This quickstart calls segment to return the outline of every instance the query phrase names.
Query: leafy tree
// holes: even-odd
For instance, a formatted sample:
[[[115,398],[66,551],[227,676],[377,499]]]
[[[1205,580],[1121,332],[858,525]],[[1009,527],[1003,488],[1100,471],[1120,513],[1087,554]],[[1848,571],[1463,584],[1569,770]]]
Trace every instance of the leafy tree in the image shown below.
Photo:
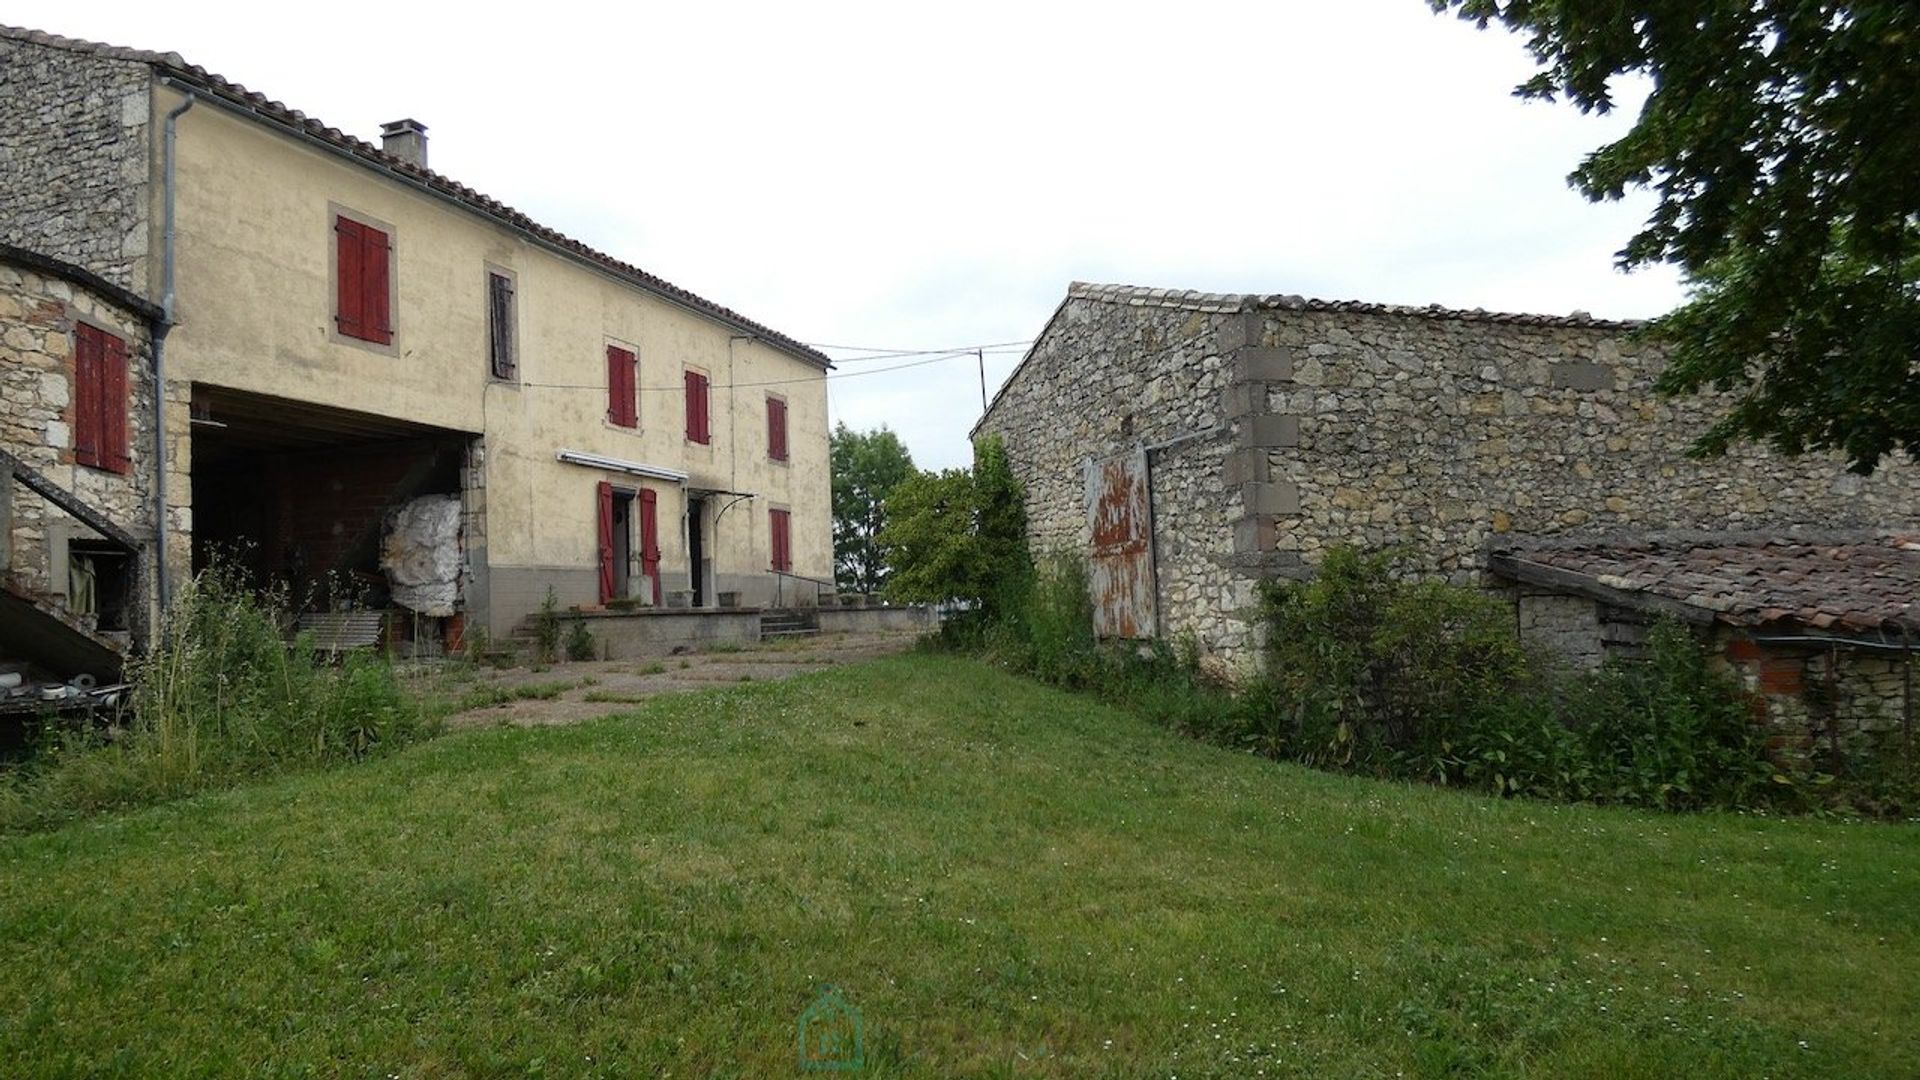
[[[987,617],[995,616],[1031,573],[1025,539],[1026,522],[1022,488],[1014,477],[999,439],[991,436],[976,444],[974,469],[917,473],[894,489],[887,501],[887,523],[879,538],[893,572],[885,591],[893,599],[938,603],[967,602]]]
[[[885,500],[898,484],[916,473],[909,453],[898,437],[884,426],[872,431],[855,431],[840,422],[830,437],[835,565],[835,578],[841,588],[852,592],[879,593],[889,573],[877,538],[885,522]]]
[[[1672,361],[1658,384],[1663,392],[1730,391],[1735,403],[1696,444],[1698,454],[1720,453],[1737,440],[1762,440],[1787,453],[1836,448],[1863,474],[1892,452],[1920,458],[1920,178],[1920,4],[1910,0],[1428,0],[1484,27],[1492,20],[1530,36],[1527,47],[1544,69],[1516,89],[1520,97],[1550,100],[1563,95],[1583,111],[1610,111],[1616,75],[1648,75],[1654,87],[1630,132],[1587,156],[1568,180],[1592,200],[1619,200],[1628,188],[1651,188],[1659,198],[1650,219],[1617,256],[1622,269],[1668,261],[1683,270],[1691,287],[1688,301],[1650,329],[1670,345]]]

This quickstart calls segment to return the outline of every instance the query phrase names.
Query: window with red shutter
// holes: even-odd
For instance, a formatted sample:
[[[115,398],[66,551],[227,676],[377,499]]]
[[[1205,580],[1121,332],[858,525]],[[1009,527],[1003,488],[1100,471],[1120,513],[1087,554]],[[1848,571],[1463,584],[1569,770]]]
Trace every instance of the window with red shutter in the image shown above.
[[[606,351],[609,395],[608,420],[615,425],[630,428],[637,427],[637,360],[635,352],[610,344]]]
[[[708,395],[709,380],[706,375],[688,370],[685,374],[686,423],[686,438],[690,441],[704,445],[710,442],[710,419]]]
[[[772,569],[781,572],[792,572],[790,523],[790,512],[782,509],[770,509],[770,529]]]
[[[391,344],[393,335],[390,305],[390,239],[386,232],[343,216],[337,216],[335,225],[336,239],[336,326],[341,335],[380,344]]]
[[[787,405],[784,400],[770,396],[767,401],[769,458],[773,460],[783,462],[788,460],[787,417]]]
[[[75,326],[73,416],[74,459],[78,464],[123,474],[129,471],[129,445],[128,354],[125,340],[90,325],[82,323]]]

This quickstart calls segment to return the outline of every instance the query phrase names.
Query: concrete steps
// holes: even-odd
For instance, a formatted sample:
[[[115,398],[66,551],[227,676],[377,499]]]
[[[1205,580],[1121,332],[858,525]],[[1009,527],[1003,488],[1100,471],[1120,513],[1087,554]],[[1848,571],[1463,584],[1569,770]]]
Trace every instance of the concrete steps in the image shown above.
[[[767,609],[760,614],[760,635],[762,640],[819,635],[820,631],[819,619],[817,609],[807,608]]]

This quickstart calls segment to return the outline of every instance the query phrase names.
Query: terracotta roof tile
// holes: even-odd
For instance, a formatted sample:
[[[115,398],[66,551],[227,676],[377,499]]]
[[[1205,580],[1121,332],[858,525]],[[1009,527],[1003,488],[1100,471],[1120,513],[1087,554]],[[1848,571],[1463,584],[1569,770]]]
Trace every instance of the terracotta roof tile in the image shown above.
[[[1496,573],[1526,579],[1530,575],[1571,582],[1586,581],[1627,594],[1644,594],[1709,612],[1720,621],[1737,626],[1779,628],[1797,625],[1853,631],[1920,630],[1920,544],[1911,536],[1857,534],[1825,537],[1790,533],[1694,534],[1533,542],[1495,551],[1489,561]]]

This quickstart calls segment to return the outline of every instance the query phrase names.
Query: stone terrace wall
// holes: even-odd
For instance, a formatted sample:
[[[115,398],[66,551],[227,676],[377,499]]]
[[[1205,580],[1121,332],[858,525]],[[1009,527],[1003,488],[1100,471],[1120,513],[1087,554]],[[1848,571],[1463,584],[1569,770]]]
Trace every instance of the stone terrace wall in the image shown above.
[[[1485,318],[1271,308],[1259,315],[1264,343],[1292,354],[1291,379],[1269,385],[1270,411],[1299,418],[1298,444],[1268,452],[1271,472],[1298,487],[1299,513],[1278,520],[1274,546],[1312,560],[1330,543],[1407,544],[1423,566],[1463,583],[1477,581],[1485,543],[1496,535],[1750,529],[1805,523],[1831,528],[1903,525],[1920,516],[1920,470],[1892,461],[1871,479],[1848,474],[1838,456],[1785,457],[1748,445],[1719,460],[1693,461],[1684,453],[1721,405],[1711,398],[1662,399],[1652,389],[1665,357],[1612,324],[1542,325]]]
[[[144,259],[149,249],[150,111],[150,69],[142,63],[104,58],[57,47],[0,38],[0,241],[79,265],[122,287],[145,293]]]
[[[40,271],[0,262],[0,446],[143,541],[153,536],[151,490],[153,431],[151,355],[146,318],[65,280]],[[74,462],[74,325],[83,320],[124,339],[128,344],[129,438],[130,468],[125,475],[79,465]],[[26,590],[50,597],[66,596],[64,549],[67,537],[92,541],[94,532],[12,480],[1,476],[6,488],[0,495],[0,541],[0,569]]]

